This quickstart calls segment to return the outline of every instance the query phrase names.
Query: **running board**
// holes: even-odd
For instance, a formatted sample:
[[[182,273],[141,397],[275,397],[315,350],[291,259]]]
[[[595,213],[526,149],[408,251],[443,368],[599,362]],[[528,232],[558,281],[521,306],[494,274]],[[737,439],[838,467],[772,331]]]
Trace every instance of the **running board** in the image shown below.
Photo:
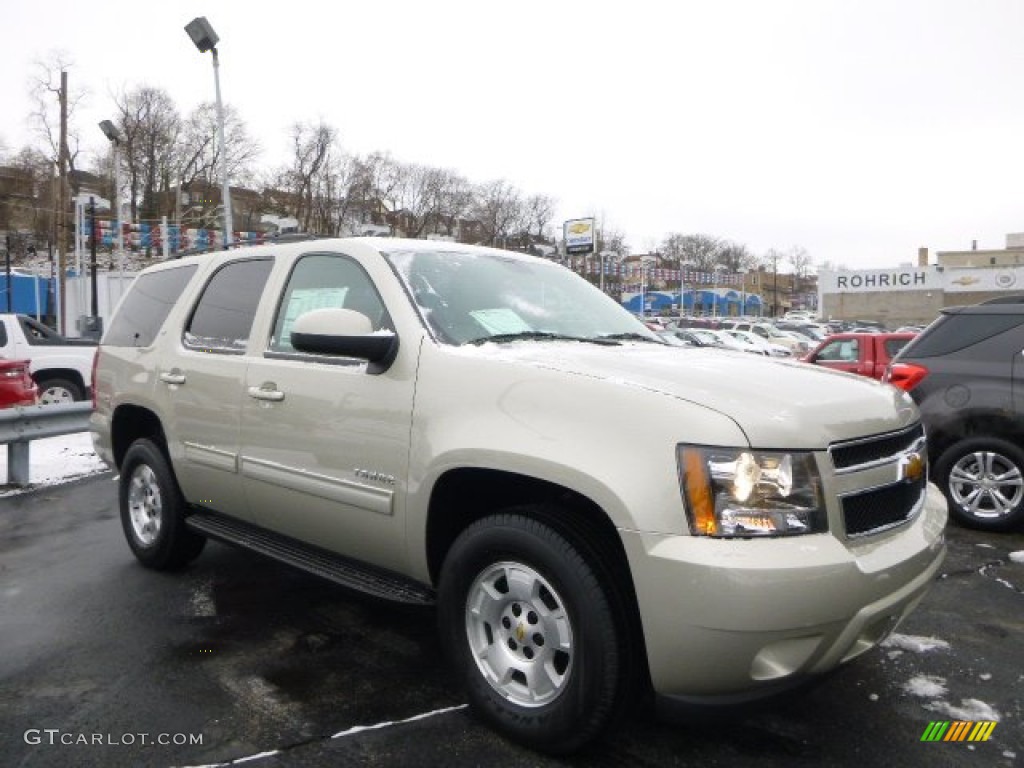
[[[192,513],[186,519],[186,525],[197,533],[256,552],[347,587],[379,598],[402,603],[420,605],[433,605],[436,601],[434,591],[428,587],[398,574],[353,560],[255,526],[204,510]]]

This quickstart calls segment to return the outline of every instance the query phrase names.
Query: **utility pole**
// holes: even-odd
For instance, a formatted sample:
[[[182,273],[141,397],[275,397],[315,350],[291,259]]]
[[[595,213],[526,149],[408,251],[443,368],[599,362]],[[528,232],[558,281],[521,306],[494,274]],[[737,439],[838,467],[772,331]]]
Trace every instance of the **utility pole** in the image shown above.
[[[68,79],[66,71],[62,71],[59,95],[60,109],[60,128],[58,156],[58,182],[59,186],[57,220],[57,259],[58,295],[61,300],[57,319],[60,333],[66,333],[66,290],[66,278],[64,264],[67,230],[68,183],[67,176],[68,157],[67,140],[67,107]]]
[[[90,229],[91,233],[90,244],[90,262],[91,284],[91,318],[98,318],[98,297],[97,274],[97,228],[95,198],[90,196]]]

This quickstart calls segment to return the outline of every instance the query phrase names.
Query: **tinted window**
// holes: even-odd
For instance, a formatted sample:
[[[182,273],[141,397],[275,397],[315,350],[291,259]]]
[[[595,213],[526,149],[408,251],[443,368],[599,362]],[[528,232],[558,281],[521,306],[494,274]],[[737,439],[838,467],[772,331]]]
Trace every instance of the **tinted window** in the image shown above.
[[[293,348],[290,342],[291,327],[297,317],[314,309],[331,308],[343,308],[357,311],[367,316],[374,331],[391,327],[384,305],[368,275],[359,264],[346,257],[332,254],[311,254],[301,258],[296,264],[288,281],[276,319],[270,349],[280,352],[291,352]]]
[[[42,324],[27,316],[19,316],[18,320],[22,328],[26,341],[31,345],[45,345],[64,342],[64,339],[52,329]]]
[[[905,348],[906,356],[917,358],[922,358],[946,355],[966,348],[986,339],[1014,328],[1024,323],[1024,314],[996,314],[992,315],[972,314],[943,315]]]
[[[900,351],[909,343],[910,339],[888,339],[884,341],[884,345],[887,354],[890,359],[895,356]]]
[[[6,326],[2,323],[0,323],[0,347],[6,346],[8,343],[8,339],[6,330]]]
[[[195,272],[196,265],[187,265],[179,267],[141,275],[134,282],[119,307],[102,342],[107,346],[133,346],[146,347],[151,345],[170,311]]]
[[[227,352],[242,352],[247,344],[255,314],[265,285],[272,267],[272,261],[268,259],[251,259],[229,263],[217,271],[206,285],[185,332],[184,341],[187,346],[199,349]]]

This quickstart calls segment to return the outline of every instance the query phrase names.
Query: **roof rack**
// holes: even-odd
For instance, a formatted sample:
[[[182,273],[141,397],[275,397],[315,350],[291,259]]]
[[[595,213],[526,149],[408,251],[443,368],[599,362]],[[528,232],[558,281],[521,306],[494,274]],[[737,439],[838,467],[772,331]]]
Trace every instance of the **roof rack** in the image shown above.
[[[277,235],[269,235],[260,242],[256,243],[245,241],[234,241],[226,248],[218,246],[210,246],[186,249],[173,254],[168,258],[179,259],[192,256],[213,253],[238,248],[275,243],[284,243],[305,241],[321,239],[325,239],[327,236],[310,233],[286,233]]]

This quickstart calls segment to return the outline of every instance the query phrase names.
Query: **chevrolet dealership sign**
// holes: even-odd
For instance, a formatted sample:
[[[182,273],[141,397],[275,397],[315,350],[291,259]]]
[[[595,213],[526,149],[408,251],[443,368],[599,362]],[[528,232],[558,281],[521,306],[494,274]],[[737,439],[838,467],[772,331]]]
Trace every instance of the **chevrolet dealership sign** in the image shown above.
[[[595,218],[584,218],[582,219],[569,220],[564,223],[564,238],[567,254],[582,254],[593,253],[595,249]]]

